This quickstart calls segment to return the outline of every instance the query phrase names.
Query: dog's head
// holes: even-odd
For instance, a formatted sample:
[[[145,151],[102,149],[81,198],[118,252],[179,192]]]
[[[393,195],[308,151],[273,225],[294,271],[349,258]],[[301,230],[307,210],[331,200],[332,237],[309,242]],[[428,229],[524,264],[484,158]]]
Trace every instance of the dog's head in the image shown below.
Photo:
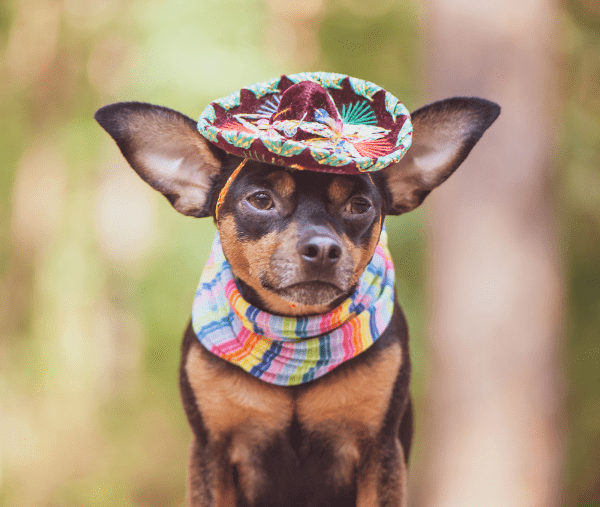
[[[279,315],[305,315],[323,313],[332,308],[351,293],[375,250],[385,215],[396,215],[410,211],[421,204],[429,192],[446,180],[463,161],[484,132],[499,115],[499,107],[492,102],[475,98],[453,98],[431,104],[415,111],[411,116],[414,130],[412,146],[400,162],[382,171],[355,175],[343,175],[296,170],[253,161],[248,161],[222,193],[228,179],[242,161],[209,143],[197,131],[196,122],[174,110],[142,103],[118,103],[101,108],[96,114],[97,121],[115,140],[130,165],[149,184],[164,195],[180,213],[197,217],[213,216],[217,222],[224,252],[236,276],[241,280],[244,297],[257,306]]]

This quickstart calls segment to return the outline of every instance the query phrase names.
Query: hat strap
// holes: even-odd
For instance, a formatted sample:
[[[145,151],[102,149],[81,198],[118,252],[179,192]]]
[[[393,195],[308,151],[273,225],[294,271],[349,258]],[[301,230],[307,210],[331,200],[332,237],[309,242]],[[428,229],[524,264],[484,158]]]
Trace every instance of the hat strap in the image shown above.
[[[229,188],[231,184],[235,178],[244,166],[248,161],[246,157],[232,173],[229,177],[226,183],[220,192],[217,200],[215,212],[215,216],[217,223],[219,216],[219,209],[223,202]]]

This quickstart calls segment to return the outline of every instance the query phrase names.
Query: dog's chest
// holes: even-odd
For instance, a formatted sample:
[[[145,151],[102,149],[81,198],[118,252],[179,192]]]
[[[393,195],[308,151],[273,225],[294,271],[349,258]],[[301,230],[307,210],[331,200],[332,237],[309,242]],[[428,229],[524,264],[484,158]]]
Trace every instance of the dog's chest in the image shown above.
[[[295,387],[280,387],[259,380],[232,365],[211,356],[201,345],[196,343],[190,348],[186,361],[185,368],[206,432],[209,445],[225,446],[230,463],[236,472],[240,487],[250,504],[266,491],[274,488],[283,490],[302,489],[317,481],[337,489],[352,488],[356,472],[379,433],[389,406],[395,381],[402,362],[402,355],[399,343],[388,348],[376,361],[352,361],[315,381]]]

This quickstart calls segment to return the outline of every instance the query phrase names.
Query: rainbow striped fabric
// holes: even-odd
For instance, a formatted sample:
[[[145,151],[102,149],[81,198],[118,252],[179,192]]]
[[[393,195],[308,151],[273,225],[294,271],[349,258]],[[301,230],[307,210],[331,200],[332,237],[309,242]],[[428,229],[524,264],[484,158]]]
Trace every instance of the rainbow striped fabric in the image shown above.
[[[319,378],[370,347],[386,328],[391,319],[394,303],[394,268],[387,245],[387,235],[384,228],[372,259],[361,277],[354,293],[335,309],[324,315],[305,317],[286,317],[269,314],[249,304],[240,293],[230,266],[223,253],[218,232],[215,237],[210,256],[205,267],[195,296],[192,313],[193,328],[199,340],[208,351],[238,366],[263,381],[282,386],[298,385]]]

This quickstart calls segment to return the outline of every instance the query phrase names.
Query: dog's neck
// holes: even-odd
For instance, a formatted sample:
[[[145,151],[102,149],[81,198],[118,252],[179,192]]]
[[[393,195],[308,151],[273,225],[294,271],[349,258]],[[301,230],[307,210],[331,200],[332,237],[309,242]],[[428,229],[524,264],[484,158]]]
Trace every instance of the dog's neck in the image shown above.
[[[243,298],[249,303],[259,309],[274,315],[296,317],[321,315],[327,313],[335,308],[353,293],[356,288],[354,285],[348,294],[344,294],[328,305],[307,305],[299,303],[293,304],[278,296],[265,290],[259,292],[238,277],[237,280],[237,286]]]

